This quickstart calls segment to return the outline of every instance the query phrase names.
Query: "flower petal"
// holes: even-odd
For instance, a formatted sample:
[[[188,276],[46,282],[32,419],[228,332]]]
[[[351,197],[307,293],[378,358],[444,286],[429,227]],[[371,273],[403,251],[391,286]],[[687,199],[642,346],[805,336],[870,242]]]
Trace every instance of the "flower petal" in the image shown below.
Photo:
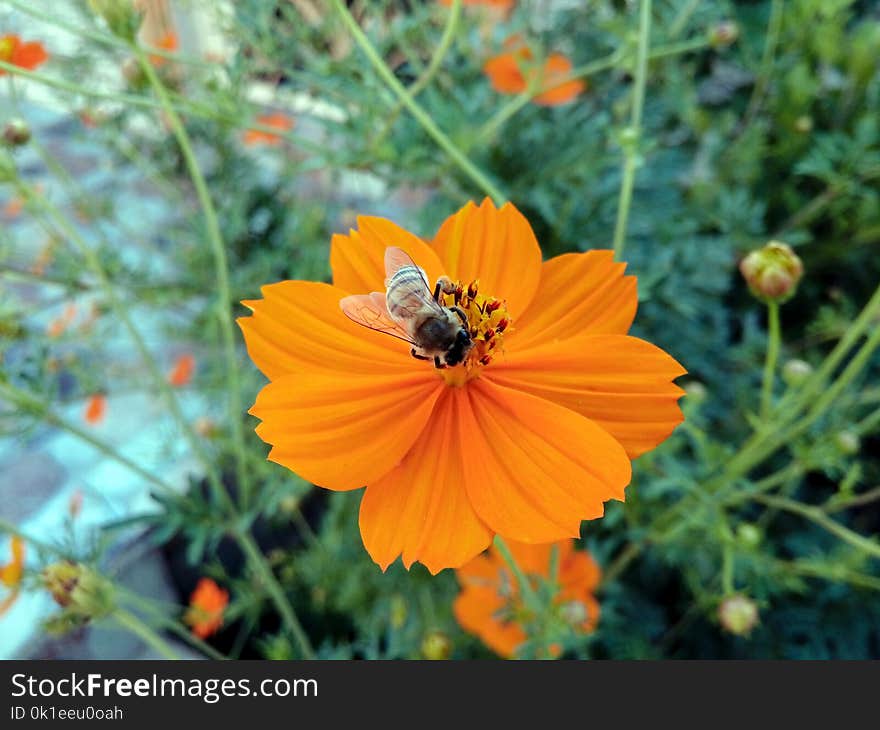
[[[505,601],[498,593],[496,588],[473,586],[464,588],[453,602],[453,614],[464,630],[477,636],[491,649],[504,658],[512,658],[520,645],[526,641],[527,637],[523,629],[516,623],[499,619],[496,615],[505,607]]]
[[[470,202],[443,223],[434,240],[436,251],[445,265],[445,274],[466,284],[478,278],[483,293],[505,300],[514,320],[523,313],[537,290],[541,272],[541,251],[530,225],[523,215],[509,202],[497,210],[491,200],[487,199],[478,207]]]
[[[483,67],[483,73],[490,79],[490,84],[495,91],[506,94],[516,94],[526,90],[526,80],[521,69],[517,54],[512,52],[505,52],[487,60]]]
[[[624,489],[631,479],[630,462],[620,444],[596,424],[571,410],[521,392],[500,386],[482,377],[467,384],[460,399],[463,407],[461,450],[464,461],[470,467],[464,472],[467,494],[479,517],[492,529],[505,538],[528,543],[548,542],[579,535],[581,521],[602,516],[606,499],[624,499]]]
[[[278,378],[263,388],[250,412],[262,421],[255,431],[263,440],[272,445],[268,460],[282,464],[312,483],[334,490],[350,490],[369,484],[391,471],[403,458],[423,431],[436,401],[443,388],[442,381],[428,368],[405,375],[395,372],[340,377],[338,373],[297,373]]]
[[[534,344],[586,334],[626,334],[635,316],[637,304],[636,277],[622,275],[627,265],[614,262],[612,250],[595,250],[584,253],[557,256],[543,263],[540,282],[531,307],[514,324],[516,333],[508,339],[510,348],[524,349]]]
[[[572,101],[586,89],[586,83],[580,79],[576,79],[559,83],[568,76],[572,69],[572,63],[567,57],[558,53],[553,53],[548,57],[542,70],[542,92],[533,99],[534,103],[545,106],[555,106],[567,104]]]
[[[413,371],[413,361],[409,354],[410,345],[387,335],[367,329],[352,322],[340,311],[339,302],[346,292],[327,284],[303,281],[285,281],[262,287],[264,299],[242,302],[253,311],[253,316],[237,319],[243,332],[250,356],[263,373],[272,380],[289,373],[306,371],[360,373]]]
[[[684,391],[670,381],[686,372],[684,368],[660,348],[637,338],[621,335],[586,335],[510,353],[493,364],[488,375],[493,382],[543,398],[575,411],[594,421],[623,445],[631,458],[650,450],[667,438],[683,418],[677,402]]]
[[[434,250],[418,237],[385,218],[361,216],[357,218],[358,230],[350,230],[348,235],[337,234],[332,237],[330,258],[334,285],[351,293],[369,293],[373,291],[385,291],[384,253],[387,247],[394,246],[401,248],[411,256],[417,265],[424,269],[432,285],[444,272]]]
[[[407,569],[415,561],[422,562],[434,575],[444,568],[461,566],[487,547],[493,535],[477,516],[469,501],[463,484],[464,467],[458,447],[461,416],[459,406],[460,390],[444,387],[429,424],[399,466],[379,480],[369,483],[361,504],[359,523],[364,544],[372,558],[384,569],[401,554]]]

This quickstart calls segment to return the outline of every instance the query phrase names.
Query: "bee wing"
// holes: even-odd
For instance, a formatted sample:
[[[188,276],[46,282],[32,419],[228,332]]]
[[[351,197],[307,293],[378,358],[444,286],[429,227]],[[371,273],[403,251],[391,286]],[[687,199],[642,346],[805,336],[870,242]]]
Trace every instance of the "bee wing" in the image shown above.
[[[410,256],[402,249],[398,247],[389,247],[385,249],[384,261],[386,277],[386,286],[397,271],[406,266],[411,266],[415,268],[420,272],[425,283],[425,287],[430,290],[430,285],[426,273],[422,268],[417,266]]]
[[[376,331],[385,333],[414,345],[416,344],[411,338],[405,329],[391,318],[388,312],[384,294],[377,292],[373,292],[369,295],[363,294],[347,296],[340,300],[340,307],[343,313],[355,323]]]

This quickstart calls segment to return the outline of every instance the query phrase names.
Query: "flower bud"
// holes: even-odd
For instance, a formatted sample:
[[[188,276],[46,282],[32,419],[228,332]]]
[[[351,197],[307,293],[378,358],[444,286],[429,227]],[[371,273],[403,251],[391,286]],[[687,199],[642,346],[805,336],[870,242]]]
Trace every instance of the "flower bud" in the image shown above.
[[[834,438],[835,443],[840,451],[846,455],[853,455],[859,452],[860,446],[860,439],[858,434],[852,431],[846,430],[837,433]]]
[[[143,70],[142,66],[136,58],[130,57],[124,60],[120,71],[124,79],[130,89],[135,90],[144,90],[149,84],[147,77]]]
[[[430,631],[423,639],[421,646],[421,652],[424,658],[431,660],[447,660],[451,654],[452,646],[450,639],[443,633],[439,631]]]
[[[801,134],[807,134],[811,132],[814,125],[812,117],[808,115],[800,115],[794,122],[794,130]]]
[[[392,628],[398,630],[403,627],[406,621],[408,613],[408,609],[406,600],[401,594],[396,594],[391,597],[390,604],[390,621]]]
[[[736,594],[725,598],[721,603],[718,610],[718,618],[724,629],[730,633],[739,636],[748,636],[758,623],[759,619],[757,606],[753,600],[741,594]]]
[[[57,604],[69,614],[85,621],[106,616],[114,609],[113,587],[107,580],[87,566],[69,561],[62,561],[46,566],[42,573],[42,582]]]
[[[762,532],[760,528],[753,524],[749,523],[741,523],[737,529],[737,537],[742,544],[748,548],[753,548],[758,546],[762,539]]]
[[[118,37],[130,42],[134,41],[142,20],[140,13],[135,10],[132,0],[88,0],[89,5],[94,13],[103,18],[111,32]]]
[[[801,260],[787,244],[777,241],[771,241],[762,248],[751,252],[740,263],[740,270],[754,296],[764,302],[785,302],[793,296],[803,272],[803,266]]]
[[[707,390],[704,384],[698,381],[688,381],[684,386],[687,398],[686,402],[693,405],[697,405],[705,401],[707,394]]]
[[[565,602],[561,605],[560,610],[561,616],[564,621],[571,626],[578,627],[582,625],[589,617],[587,606],[583,602],[575,600]]]
[[[712,47],[718,49],[727,47],[733,44],[739,38],[739,26],[733,21],[726,20],[719,23],[712,27],[709,32],[709,42]]]
[[[813,369],[811,365],[804,360],[796,359],[791,359],[786,362],[782,369],[782,376],[785,383],[790,386],[794,387],[800,385],[808,379],[813,374]]]
[[[4,127],[2,135],[4,143],[11,147],[23,146],[29,142],[31,138],[31,131],[29,126],[25,120],[19,118],[15,118],[8,121]]]

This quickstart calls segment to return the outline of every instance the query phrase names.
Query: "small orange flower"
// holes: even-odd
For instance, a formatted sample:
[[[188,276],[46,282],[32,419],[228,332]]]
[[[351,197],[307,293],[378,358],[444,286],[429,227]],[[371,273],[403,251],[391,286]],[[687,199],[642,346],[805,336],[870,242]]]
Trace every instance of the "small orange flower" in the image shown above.
[[[513,36],[504,43],[506,51],[488,60],[482,69],[488,77],[493,88],[501,94],[519,94],[525,91],[533,81],[537,81],[540,93],[532,99],[535,104],[546,106],[556,106],[569,103],[586,90],[586,83],[581,79],[567,80],[572,68],[571,60],[559,53],[551,53],[545,61],[542,68],[538,68],[533,61],[533,53],[524,43],[520,36]]]
[[[185,622],[191,626],[193,634],[200,638],[204,639],[216,633],[223,624],[223,613],[229,602],[228,592],[220,588],[211,578],[202,577],[198,583],[190,599],[190,606],[184,618]]]
[[[514,658],[519,646],[526,641],[527,635],[522,625],[525,610],[521,603],[519,583],[502,556],[493,546],[488,552],[477,557],[455,572],[462,588],[453,605],[453,612],[460,625],[467,631],[478,636],[489,648],[505,658]],[[558,574],[556,578],[559,586],[556,603],[565,619],[577,632],[588,633],[594,630],[599,618],[599,605],[593,594],[600,581],[601,570],[588,553],[574,550],[574,540],[565,540],[557,543]],[[531,545],[509,542],[508,546],[521,571],[529,578],[550,579],[552,545]],[[551,653],[558,653],[558,648],[551,647]]]
[[[262,130],[254,129],[249,129],[244,132],[243,140],[246,145],[251,146],[258,144],[277,145],[282,142],[282,136]],[[295,121],[287,115],[280,113],[271,114],[258,116],[256,121],[260,124],[278,129],[283,132],[288,131],[294,127]]]
[[[10,543],[12,556],[11,561],[7,564],[0,567],[0,584],[9,589],[9,593],[0,603],[0,616],[6,613],[18,598],[23,574],[25,551],[24,542],[17,536],[13,536]]]
[[[463,0],[463,6],[481,6],[507,13],[515,6],[515,0]],[[452,5],[452,0],[440,0],[441,4],[448,7]]]
[[[172,370],[168,376],[168,380],[171,385],[175,387],[181,387],[189,383],[195,370],[195,357],[191,354],[187,353],[178,357]]]
[[[153,48],[169,52],[175,52],[178,48],[178,40],[177,36],[173,31],[169,31],[156,42],[152,46]],[[156,67],[160,67],[166,63],[167,59],[160,55],[150,54],[149,59],[151,64]]]
[[[91,425],[96,425],[104,419],[106,411],[106,396],[100,393],[96,393],[91,396],[87,402],[84,414],[84,420]]]
[[[369,554],[384,569],[401,554],[406,567],[419,560],[432,572],[465,564],[489,545],[494,535],[535,545],[580,535],[581,521],[602,517],[606,500],[622,500],[631,476],[630,460],[663,442],[683,418],[676,400],[685,392],[671,381],[686,371],[663,350],[627,334],[637,307],[636,281],[608,251],[566,254],[542,263],[541,250],[528,222],[511,203],[497,209],[488,199],[479,207],[470,202],[443,224],[430,245],[386,219],[360,216],[357,231],[333,237],[330,258],[334,284],[290,280],[262,287],[263,299],[244,302],[254,316],[239,319],[251,358],[270,380],[249,412],[261,420],[256,433],[272,447],[268,457],[315,484],[333,490],[353,490],[367,485],[360,508],[360,531]],[[432,286],[445,274],[450,292],[442,304],[462,309],[474,346],[463,363],[443,370],[411,357],[411,344],[356,324],[340,313],[340,301],[349,294],[375,292],[384,304],[386,247],[399,246],[423,269]]]
[[[41,42],[36,41],[24,42],[16,35],[0,36],[0,61],[29,70],[33,70],[48,60],[49,56]],[[0,76],[7,74],[4,69],[0,69]]]
[[[2,216],[5,220],[10,221],[15,219],[20,215],[24,208],[24,201],[20,196],[16,196],[9,199],[4,205],[2,211]]]

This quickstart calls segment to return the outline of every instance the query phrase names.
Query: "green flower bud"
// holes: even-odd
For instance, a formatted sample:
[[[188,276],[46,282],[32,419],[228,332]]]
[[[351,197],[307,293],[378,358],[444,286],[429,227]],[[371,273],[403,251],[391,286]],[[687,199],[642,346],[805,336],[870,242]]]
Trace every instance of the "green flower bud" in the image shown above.
[[[29,142],[31,138],[31,131],[29,126],[25,120],[18,118],[14,118],[6,123],[2,135],[4,143],[11,147],[23,146]]]
[[[65,613],[83,622],[93,619],[105,617],[113,611],[115,606],[114,590],[112,584],[89,567],[69,561],[62,561],[48,566],[42,572],[42,581],[44,586],[50,593],[58,605],[65,609]]]
[[[718,618],[723,628],[730,633],[739,636],[748,636],[759,622],[758,608],[753,600],[741,594],[737,594],[725,598],[718,607]]]
[[[739,38],[739,27],[735,22],[727,20],[719,23],[711,28],[708,35],[710,44],[713,48],[719,49],[732,45]]]
[[[423,639],[421,646],[421,652],[424,658],[431,660],[445,660],[449,658],[452,648],[451,640],[443,633],[439,631],[430,631]]]
[[[708,393],[705,385],[698,381],[688,381],[683,386],[687,396],[686,403],[697,405],[705,401]]]
[[[809,134],[813,128],[813,119],[808,115],[801,115],[794,121],[794,130],[801,134]]]
[[[746,548],[753,548],[759,545],[763,537],[761,529],[755,525],[750,523],[741,523],[737,529],[737,538]]]
[[[740,263],[740,270],[754,296],[763,302],[784,302],[792,297],[803,274],[803,265],[800,259],[787,244],[777,241],[771,241],[761,249],[749,253]]]
[[[812,366],[804,360],[796,359],[791,359],[786,362],[782,369],[782,376],[785,383],[790,386],[794,387],[799,385],[806,381],[812,375],[813,370]]]
[[[859,452],[860,448],[860,438],[858,434],[852,431],[847,430],[835,433],[835,443],[840,451],[846,455],[853,455]]]

